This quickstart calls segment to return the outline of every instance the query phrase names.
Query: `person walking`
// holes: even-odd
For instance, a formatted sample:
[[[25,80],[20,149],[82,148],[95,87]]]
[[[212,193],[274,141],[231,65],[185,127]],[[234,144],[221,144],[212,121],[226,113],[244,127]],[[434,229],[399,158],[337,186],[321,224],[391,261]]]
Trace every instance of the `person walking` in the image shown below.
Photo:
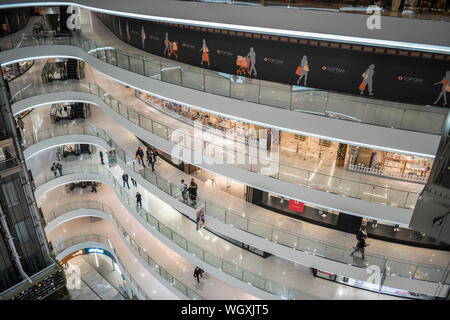
[[[155,149],[153,149],[152,153],[153,157],[153,161],[155,165],[157,160],[158,155],[159,155],[157,150]]]
[[[193,276],[197,279],[197,283],[200,283],[199,277],[200,275],[200,268],[197,266],[196,265]]]
[[[192,177],[190,185],[188,189],[189,195],[189,197],[191,201],[191,205],[195,207],[196,206],[197,198],[197,192],[198,186],[195,182],[193,178]]]
[[[350,255],[353,256],[355,252],[360,252],[362,256],[362,259],[366,260],[365,259],[365,252],[364,248],[369,245],[366,242],[367,237],[366,226],[362,225],[359,230],[356,236],[357,240],[357,243],[355,249]]]
[[[123,187],[125,187],[125,183],[127,185],[128,189],[130,189],[128,181],[128,174],[127,174],[124,172],[122,176],[123,182]]]
[[[137,182],[131,177],[130,176],[132,184],[134,187],[137,187]]]
[[[52,167],[51,168],[52,173],[53,171],[55,178],[57,175],[58,168],[56,164],[57,163],[53,163]]]
[[[185,183],[183,179],[182,178],[179,188],[182,198],[183,201],[186,201],[187,199],[186,192],[188,188],[186,183]]]
[[[100,149],[99,156],[100,154],[101,164],[104,165],[103,153]]]
[[[142,197],[140,193],[138,191],[136,194],[136,198],[137,206],[138,204],[141,209],[142,207]]]
[[[136,158],[138,159],[139,163],[141,163],[145,168],[144,157],[144,153],[143,151],[139,146],[136,152]]]
[[[62,164],[58,163],[57,162],[56,166],[59,172],[60,176],[62,176]]]

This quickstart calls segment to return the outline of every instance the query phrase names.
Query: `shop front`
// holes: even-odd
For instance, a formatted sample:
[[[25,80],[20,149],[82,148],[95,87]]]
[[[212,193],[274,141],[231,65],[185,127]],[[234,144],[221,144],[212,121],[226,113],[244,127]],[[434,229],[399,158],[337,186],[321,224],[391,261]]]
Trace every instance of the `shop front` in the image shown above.
[[[428,179],[432,165],[432,161],[431,159],[407,155],[359,147],[352,146],[347,167],[348,170],[366,173],[391,178],[419,183],[425,183]]]
[[[8,65],[2,66],[2,72],[3,76],[6,81],[11,81],[23,74],[31,68],[34,63],[34,59],[29,61],[25,61]]]
[[[301,220],[321,226],[338,230],[349,233],[356,234],[359,228],[362,224],[366,225],[369,238],[432,249],[450,251],[450,245],[444,243],[436,240],[424,234],[409,228],[369,219],[359,217],[306,204],[292,199],[288,199],[273,193],[269,193],[252,188],[248,190],[253,193],[253,197],[247,197],[249,201],[264,208],[295,219]]]
[[[270,149],[270,138],[271,130],[263,127],[239,121],[221,117],[211,113],[205,112],[179,104],[168,101],[136,90],[135,96],[149,105],[154,108],[189,125],[194,126],[195,121],[200,121],[202,125],[203,130],[215,135],[226,138],[230,138],[248,145],[266,149]],[[268,135],[265,137],[260,136],[262,130]],[[259,145],[260,138],[265,140],[265,143]]]

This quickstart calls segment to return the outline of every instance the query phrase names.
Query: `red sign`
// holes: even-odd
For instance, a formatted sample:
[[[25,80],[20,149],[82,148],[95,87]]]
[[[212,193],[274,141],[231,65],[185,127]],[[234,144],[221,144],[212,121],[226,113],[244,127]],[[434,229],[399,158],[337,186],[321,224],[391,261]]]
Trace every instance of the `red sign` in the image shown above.
[[[304,208],[304,203],[302,202],[290,199],[288,208],[291,210],[296,211],[302,213]]]

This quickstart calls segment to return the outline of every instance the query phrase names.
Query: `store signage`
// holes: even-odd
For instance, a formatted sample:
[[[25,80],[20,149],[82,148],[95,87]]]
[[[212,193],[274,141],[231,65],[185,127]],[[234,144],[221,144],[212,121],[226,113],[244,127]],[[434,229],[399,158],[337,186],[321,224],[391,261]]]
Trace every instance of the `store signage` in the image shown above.
[[[326,279],[330,280],[334,280],[336,279],[336,275],[334,274],[329,273],[324,271],[318,270],[317,271],[317,277],[325,278]]]
[[[291,210],[296,211],[302,213],[303,213],[304,205],[304,203],[299,201],[290,199],[288,208]]]
[[[75,257],[80,255],[84,255],[85,254],[85,250],[83,249],[81,249],[74,252],[73,252],[62,259],[60,260],[60,264],[63,265],[69,260]]]
[[[98,253],[103,254],[104,252],[104,250],[103,249],[95,248],[89,248],[85,250],[88,252],[86,253]]]

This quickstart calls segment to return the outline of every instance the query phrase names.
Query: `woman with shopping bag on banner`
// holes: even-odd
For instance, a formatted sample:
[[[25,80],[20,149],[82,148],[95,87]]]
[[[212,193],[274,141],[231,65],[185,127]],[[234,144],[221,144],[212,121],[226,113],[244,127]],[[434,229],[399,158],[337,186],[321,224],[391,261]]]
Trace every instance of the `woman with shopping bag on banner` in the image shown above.
[[[375,68],[374,64],[371,64],[364,72],[362,75],[363,80],[362,81],[358,88],[360,90],[360,94],[363,95],[366,88],[367,86],[369,94],[371,97],[373,94],[373,82],[374,68]]]
[[[301,62],[296,71],[296,73],[299,77],[297,81],[297,85],[299,85],[301,79],[304,78],[304,86],[307,86],[307,78],[309,70],[309,67],[307,57],[305,54],[302,58]]]

